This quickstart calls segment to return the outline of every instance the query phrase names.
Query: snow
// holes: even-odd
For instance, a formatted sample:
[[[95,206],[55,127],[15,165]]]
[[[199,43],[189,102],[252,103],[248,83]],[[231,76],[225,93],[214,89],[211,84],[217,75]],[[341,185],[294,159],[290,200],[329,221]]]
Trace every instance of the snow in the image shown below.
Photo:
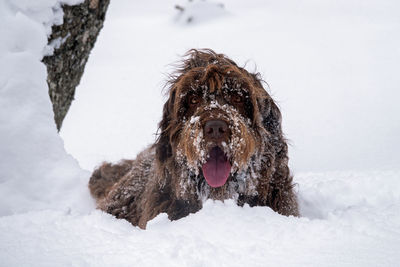
[[[304,201],[311,200],[305,217],[299,218],[280,216],[268,208],[260,207],[251,208],[247,206],[240,208],[231,201],[221,202],[206,202],[202,211],[171,223],[163,213],[150,222],[146,231],[132,226],[127,222],[95,210],[86,215],[57,211],[30,212],[1,219],[2,239],[0,251],[4,266],[27,266],[34,262],[41,266],[67,265],[80,266],[152,266],[161,265],[165,266],[263,266],[267,265],[282,266],[397,266],[399,258],[399,195],[395,194],[400,188],[398,181],[400,172],[368,172],[356,177],[353,173],[315,173],[302,175],[298,177],[304,189],[300,191]],[[370,196],[376,180],[384,179],[388,183],[371,200]],[[361,181],[372,186],[358,188]],[[345,178],[353,177],[347,184]],[[338,181],[331,177],[342,177]],[[323,203],[317,203],[321,200],[329,200]],[[318,212],[325,216],[315,216]],[[387,195],[391,191],[393,195]]]
[[[290,163],[296,172],[315,171],[394,169],[398,167],[400,162],[398,137],[400,133],[400,109],[397,101],[400,97],[399,57],[400,41],[398,37],[400,18],[398,1],[310,1],[253,1],[249,3],[237,0],[223,2],[230,15],[222,18],[184,26],[175,22],[173,17],[179,12],[173,8],[175,4],[183,5],[189,1],[149,1],[145,4],[122,0],[117,4],[111,4],[106,23],[90,59],[74,104],[64,123],[61,134],[65,140],[67,150],[77,158],[83,168],[90,170],[103,160],[116,161],[124,157],[132,158],[150,143],[154,142],[164,100],[162,89],[175,62],[189,49],[208,47],[226,54],[241,65],[247,65],[247,69],[260,71],[263,78],[270,86],[270,91],[281,108],[285,133],[290,142]],[[95,94],[97,104],[88,106],[80,103],[91,103]]]
[[[46,81],[46,68],[40,61],[47,43],[48,24],[44,24],[46,19],[55,20],[60,13],[51,8],[57,1],[38,1],[31,4],[21,1],[0,1],[0,24],[8,26],[0,28],[0,68],[1,72],[0,81],[0,136],[1,140],[0,165],[0,194],[2,198],[0,208],[0,215],[6,215],[38,209],[49,208],[64,208],[73,207],[80,210],[88,210],[93,207],[93,203],[87,195],[86,188],[88,172],[81,169],[74,158],[66,154],[63,143],[54,127],[52,108],[49,99]]]
[[[46,68],[41,62],[42,57],[57,47],[47,46],[47,40],[52,24],[62,23],[61,3],[75,4],[80,1],[36,0],[0,0],[0,30],[0,266],[267,266],[397,266],[400,259],[400,141],[399,69],[400,59],[400,4],[395,0],[379,1],[260,1],[138,1],[120,0],[111,2],[106,22],[90,58],[75,100],[64,122],[60,138],[55,127],[46,81]],[[289,154],[298,193],[302,218],[284,217],[265,207],[238,207],[232,202],[206,202],[202,211],[171,223],[163,213],[149,223],[147,230],[141,230],[96,209],[87,189],[87,181],[93,168],[103,160],[115,161],[124,158],[132,158],[154,140],[165,97],[161,90],[174,61],[187,50],[193,48],[209,47],[224,53],[251,71],[257,69],[270,86],[270,91],[279,104],[283,115],[284,130],[291,143]],[[175,4],[185,7],[187,13],[181,14],[174,8]],[[188,13],[196,19],[187,24]]]
[[[176,5],[176,9],[180,10],[175,17],[175,21],[179,24],[183,25],[192,24],[197,24],[214,20],[218,19],[225,16],[230,13],[224,8],[224,4],[221,2],[216,2],[211,0],[207,1],[197,0],[195,1],[191,1],[183,5]]]
[[[192,116],[190,120],[190,124],[195,124],[196,123],[200,120],[200,116]]]

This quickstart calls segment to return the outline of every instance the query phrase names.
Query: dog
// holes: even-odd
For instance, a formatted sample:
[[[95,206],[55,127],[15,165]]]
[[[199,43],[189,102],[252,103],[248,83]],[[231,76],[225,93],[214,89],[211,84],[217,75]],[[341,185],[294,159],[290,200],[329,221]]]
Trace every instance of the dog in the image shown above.
[[[93,172],[89,182],[89,188],[92,195],[96,200],[98,208],[119,218],[126,219],[135,226],[145,229],[147,222],[161,213],[167,213],[169,220],[176,220],[201,210],[203,201],[208,199],[219,200],[234,199],[239,206],[266,206],[283,215],[299,216],[297,199],[288,165],[288,146],[281,129],[281,114],[279,108],[263,86],[259,73],[250,73],[223,54],[218,54],[209,49],[193,50],[188,51],[167,84],[169,97],[164,106],[156,142],[140,153],[135,160],[123,160],[116,164],[104,163]]]

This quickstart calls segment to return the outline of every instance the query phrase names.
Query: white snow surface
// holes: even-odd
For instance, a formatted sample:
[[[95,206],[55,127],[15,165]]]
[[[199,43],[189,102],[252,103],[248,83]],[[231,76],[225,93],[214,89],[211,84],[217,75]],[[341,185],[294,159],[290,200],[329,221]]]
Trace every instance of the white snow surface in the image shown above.
[[[26,212],[34,209],[72,207],[81,210],[88,210],[94,206],[87,194],[86,188],[88,172],[81,169],[74,158],[66,154],[62,141],[54,127],[53,113],[49,98],[46,80],[47,72],[45,66],[40,62],[46,49],[47,39],[51,24],[60,22],[60,4],[56,1],[6,1],[0,0],[0,9],[0,44],[0,138],[1,142],[0,153],[0,194],[1,198],[0,215],[7,215],[19,212]]]
[[[111,2],[106,22],[90,58],[75,100],[64,123],[60,138],[56,130],[46,82],[46,67],[40,62],[43,56],[52,53],[58,44],[46,45],[52,24],[62,23],[61,4],[77,4],[79,0],[0,0],[0,266],[397,266],[400,261],[400,141],[400,104],[400,74],[400,4],[396,1],[313,1],[260,1],[156,1],[120,0]],[[238,207],[232,201],[218,202],[207,201],[201,211],[171,223],[163,213],[150,222],[146,231],[95,209],[87,188],[90,171],[103,160],[115,161],[124,158],[134,158],[139,151],[153,141],[165,98],[161,91],[167,73],[174,67],[167,64],[177,60],[187,49],[207,47],[226,54],[251,71],[257,69],[270,86],[270,91],[279,104],[283,115],[284,131],[291,142],[290,161],[297,186],[302,218],[282,216],[265,207]],[[178,3],[197,20],[187,24],[184,15],[173,7]]]

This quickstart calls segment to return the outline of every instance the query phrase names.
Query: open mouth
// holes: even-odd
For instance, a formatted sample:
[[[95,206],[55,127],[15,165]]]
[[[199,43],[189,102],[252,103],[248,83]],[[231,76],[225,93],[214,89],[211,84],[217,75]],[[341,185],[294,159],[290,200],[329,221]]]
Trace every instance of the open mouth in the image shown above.
[[[214,188],[223,186],[226,182],[230,174],[231,165],[225,154],[221,148],[216,146],[211,149],[209,153],[209,157],[206,163],[202,167],[202,171],[205,178],[207,182],[210,186]]]

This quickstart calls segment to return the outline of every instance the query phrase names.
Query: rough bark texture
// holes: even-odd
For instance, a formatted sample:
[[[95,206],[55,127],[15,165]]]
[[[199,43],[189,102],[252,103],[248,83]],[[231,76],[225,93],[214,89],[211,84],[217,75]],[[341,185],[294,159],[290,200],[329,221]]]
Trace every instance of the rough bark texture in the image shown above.
[[[91,50],[94,46],[95,42],[104,22],[105,16],[110,0],[85,0],[82,4],[74,6],[63,6],[64,16],[63,24],[53,26],[51,35],[49,38],[49,43],[59,40],[62,42],[59,48],[56,48],[53,55],[44,57],[43,62],[46,64],[48,73],[47,81],[49,88],[49,93],[53,106],[55,122],[58,130],[60,130],[63,121],[74,98],[75,90],[79,83]]]

